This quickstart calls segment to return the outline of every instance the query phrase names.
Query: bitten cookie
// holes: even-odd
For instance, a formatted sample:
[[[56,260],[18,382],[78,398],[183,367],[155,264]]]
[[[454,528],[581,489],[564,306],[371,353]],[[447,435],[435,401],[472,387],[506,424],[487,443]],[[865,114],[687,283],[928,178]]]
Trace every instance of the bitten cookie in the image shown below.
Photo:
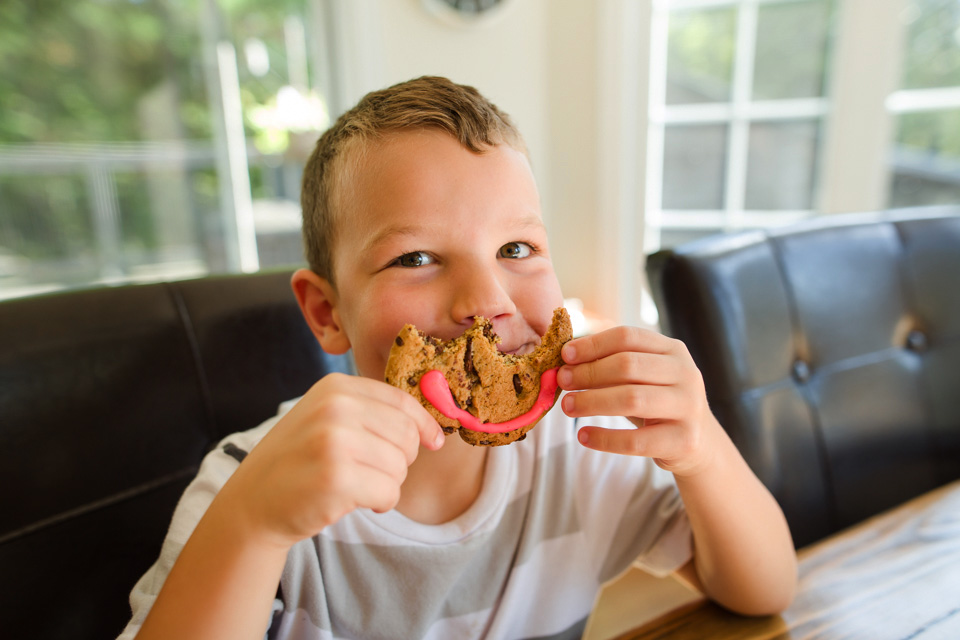
[[[545,406],[525,425],[503,433],[488,433],[467,428],[457,420],[443,415],[424,397],[420,387],[421,378],[431,370],[439,370],[450,387],[456,406],[468,412],[484,424],[505,423],[532,410],[539,397],[542,373],[563,364],[560,354],[561,347],[573,337],[570,318],[564,307],[555,310],[551,323],[539,346],[529,354],[516,356],[499,352],[496,346],[501,340],[493,331],[491,323],[485,318],[477,317],[473,325],[457,338],[444,342],[420,332],[412,324],[405,325],[398,334],[388,360],[385,375],[386,382],[411,394],[431,413],[447,434],[457,430],[464,441],[477,446],[498,446],[521,440],[555,402],[560,392],[558,388]]]

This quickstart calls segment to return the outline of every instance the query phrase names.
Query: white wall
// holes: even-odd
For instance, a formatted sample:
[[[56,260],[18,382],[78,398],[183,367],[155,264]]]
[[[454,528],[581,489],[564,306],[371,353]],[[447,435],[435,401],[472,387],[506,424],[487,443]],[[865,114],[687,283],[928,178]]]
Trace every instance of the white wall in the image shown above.
[[[513,0],[490,21],[463,27],[443,20],[426,10],[420,0],[341,0],[340,29],[346,30],[345,88],[347,102],[352,104],[366,91],[422,75],[441,75],[475,87],[514,118],[528,145],[550,235],[554,260],[565,296],[582,298],[588,307],[612,317],[618,315],[615,287],[597,285],[615,279],[611,273],[605,279],[600,272],[609,261],[611,226],[602,224],[599,161],[600,137],[598,76],[598,17],[605,2],[542,0]]]

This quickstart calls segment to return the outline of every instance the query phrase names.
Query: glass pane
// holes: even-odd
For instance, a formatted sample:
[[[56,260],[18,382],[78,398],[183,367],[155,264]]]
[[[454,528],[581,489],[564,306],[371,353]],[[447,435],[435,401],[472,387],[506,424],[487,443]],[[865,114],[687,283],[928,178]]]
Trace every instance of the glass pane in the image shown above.
[[[702,238],[717,234],[723,231],[718,228],[707,229],[695,228],[673,228],[665,227],[661,229],[660,246],[664,249],[673,247]]]
[[[0,298],[24,291],[110,281],[172,278],[238,269],[230,228],[235,213],[234,196],[245,199],[244,185],[232,185],[227,164],[221,89],[236,72],[247,146],[254,220],[264,267],[300,263],[299,180],[304,160],[328,118],[324,102],[313,88],[317,82],[314,60],[326,60],[323,35],[310,32],[312,0],[81,0],[40,4],[31,0],[4,0],[0,28],[0,57],[4,62],[0,90]],[[217,56],[219,43],[232,42],[237,53],[235,69]]]
[[[727,137],[728,133],[726,125],[697,125],[693,126],[670,126],[665,129],[662,209],[685,209],[718,210],[723,208]]]
[[[781,123],[754,123],[750,129],[745,208],[749,210],[805,210],[812,209],[819,129],[818,121],[801,121]]]
[[[261,268],[298,266],[304,263],[301,229],[301,212],[299,201],[300,177],[302,173],[302,163],[277,162],[275,157],[261,157],[251,164],[251,187],[254,194],[253,203],[253,212],[257,236],[257,246]]]
[[[146,168],[138,171],[113,170],[112,177],[115,185],[119,219],[119,231],[121,272],[136,278],[187,277],[202,274],[207,270],[207,264],[198,245],[194,208],[195,197],[191,191],[189,174],[184,167],[167,166]]]
[[[96,254],[89,249],[95,244],[95,233],[87,195],[87,187],[83,176],[58,174],[34,175],[0,174],[0,298],[29,294],[46,288],[41,283],[69,279],[72,284],[81,284],[97,277],[100,266]]]
[[[258,153],[249,158],[252,203],[260,268],[295,265],[303,262],[299,199],[302,170],[321,130],[330,125],[326,103],[318,93],[310,89],[315,74],[308,55],[308,41],[315,40],[308,27],[312,22],[305,17],[305,0],[286,0],[278,2],[256,2],[255,6],[220,2],[231,25],[231,37],[237,43],[238,75],[247,131]]]
[[[902,88],[907,89],[937,88],[953,86],[960,86],[960,3],[955,0],[910,0],[904,15],[907,29]]]
[[[711,102],[725,102],[730,100],[735,46],[736,8],[726,8],[695,11],[691,10],[677,11],[670,14],[669,23],[666,102],[672,104]]]
[[[818,97],[824,95],[825,66],[831,13],[830,1],[825,0],[801,2],[793,2],[760,6],[759,11],[754,78],[753,97],[758,100]]]
[[[891,172],[890,207],[960,203],[960,109],[947,111],[906,114],[899,117],[896,143],[891,154]]]
[[[5,97],[4,117],[0,117],[0,143],[34,142],[125,141],[175,137],[210,138],[211,128],[197,27],[199,16],[195,3],[175,3],[174,7],[158,0],[139,2],[99,2],[89,1],[38,3],[28,0],[4,0],[4,14],[0,24],[0,57],[6,62],[0,78],[0,94]]]

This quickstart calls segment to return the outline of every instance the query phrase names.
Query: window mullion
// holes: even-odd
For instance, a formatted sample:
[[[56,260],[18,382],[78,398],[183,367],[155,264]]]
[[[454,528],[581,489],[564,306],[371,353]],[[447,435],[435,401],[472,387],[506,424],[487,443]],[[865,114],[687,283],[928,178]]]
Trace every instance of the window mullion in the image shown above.
[[[830,66],[830,111],[826,117],[821,155],[817,209],[823,213],[875,210],[885,206],[888,178],[887,154],[892,134],[893,122],[884,106],[884,101],[896,88],[899,78],[904,36],[900,17],[906,5],[906,0],[847,0],[839,5],[836,43]]]
[[[931,111],[960,108],[960,87],[945,87],[941,88],[906,90],[897,91],[888,96],[886,103],[886,107],[890,112],[895,114],[925,111]]]
[[[724,201],[726,229],[739,227],[745,202],[750,122],[748,118],[749,106],[752,95],[752,90],[758,19],[758,5],[756,0],[749,0],[740,5],[738,12],[732,94],[732,118],[730,123]]]
[[[654,8],[651,18],[650,41],[650,56],[648,94],[648,107],[649,117],[647,133],[647,142],[645,214],[644,250],[649,253],[659,248],[662,224],[662,207],[665,122],[666,85],[669,27],[669,12],[663,8]]]

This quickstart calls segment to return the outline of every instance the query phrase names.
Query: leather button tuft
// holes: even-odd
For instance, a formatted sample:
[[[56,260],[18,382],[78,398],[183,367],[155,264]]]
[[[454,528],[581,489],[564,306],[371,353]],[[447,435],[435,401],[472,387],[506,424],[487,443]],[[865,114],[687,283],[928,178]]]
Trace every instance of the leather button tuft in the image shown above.
[[[810,366],[803,360],[797,360],[793,363],[792,372],[793,377],[797,382],[804,383],[810,378]]]
[[[906,345],[907,349],[917,352],[925,351],[928,345],[928,340],[926,334],[919,330],[914,329],[909,332],[906,338]]]

